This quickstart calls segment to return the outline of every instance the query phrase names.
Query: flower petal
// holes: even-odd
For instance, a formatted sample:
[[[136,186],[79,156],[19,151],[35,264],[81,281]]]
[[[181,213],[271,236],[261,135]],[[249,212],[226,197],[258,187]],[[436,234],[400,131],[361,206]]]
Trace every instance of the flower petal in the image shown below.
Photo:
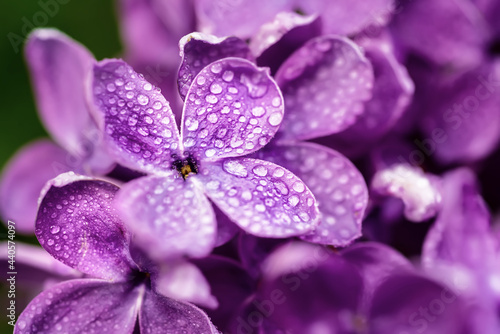
[[[92,65],[95,60],[87,49],[64,34],[54,29],[36,29],[29,35],[25,50],[26,60],[31,72],[32,82],[41,119],[48,131],[60,146],[64,147],[68,151],[77,156],[88,154],[89,139],[85,135],[85,131],[95,126],[90,118],[85,95],[85,84]]]
[[[216,236],[216,225],[214,213],[211,204],[196,184],[188,178],[185,182],[181,177],[172,174],[166,177],[149,176],[132,181],[124,185],[118,194],[116,204],[127,227],[134,236],[137,246],[143,249],[151,258],[159,260],[186,255],[194,257],[201,257],[209,254],[214,245]]]
[[[204,190],[207,195],[224,213],[246,232],[259,236],[281,238],[305,234],[315,227],[318,219],[318,212],[313,195],[300,179],[285,169],[272,163],[260,160],[248,158],[240,159],[227,159],[207,164],[201,174],[196,176],[203,184]]]
[[[135,266],[130,258],[126,233],[111,205],[113,198],[119,187],[107,182],[75,176],[70,172],[59,176],[47,183],[46,190],[40,204],[36,224],[35,234],[43,248],[55,258],[70,267],[94,277],[116,281],[124,280],[130,271]]]
[[[153,64],[162,64],[169,63],[178,67],[178,42],[181,37],[194,30],[194,9],[190,1],[178,0],[122,0],[118,2],[120,6],[120,21],[122,39],[124,40],[126,58],[134,63]]]
[[[2,219],[6,222],[10,220],[14,221],[16,225],[16,231],[19,233],[34,233],[34,229],[39,196],[40,192],[47,181],[57,176],[59,173],[68,171],[73,168],[78,169],[79,166],[68,166],[68,161],[72,161],[72,156],[49,140],[39,140],[25,146],[18,151],[3,170],[0,182],[0,211]]]
[[[304,140],[340,132],[354,123],[356,119],[364,110],[363,102],[371,99],[371,92],[374,78],[371,64],[365,57],[358,46],[346,38],[334,36],[320,36],[310,41],[290,56],[281,66],[276,75],[276,80],[282,90],[285,102],[286,114],[279,132],[282,137],[287,140],[293,139]]]
[[[145,172],[160,172],[171,167],[172,162],[177,159],[174,155],[180,155],[179,146],[179,136],[173,114],[168,103],[158,91],[138,74],[127,64],[120,60],[104,60],[94,66],[93,89],[95,115],[104,134],[104,140],[109,146],[110,153],[122,164],[127,167]]]
[[[207,334],[218,334],[218,331],[214,328],[209,319],[201,310],[190,304],[177,301],[158,295],[151,291],[146,291],[140,312],[139,321],[141,333],[155,334],[174,333]]]
[[[393,11],[393,1],[389,0],[374,0],[366,2],[362,1],[340,0],[333,1],[315,0],[304,0],[298,2],[298,6],[301,11],[308,14],[317,14],[323,17],[324,34],[354,35],[358,33],[372,25],[377,26],[384,26],[390,17]]]
[[[225,58],[209,65],[199,72],[190,88],[184,107],[182,131],[182,140],[187,151],[191,151],[201,159],[213,159],[239,156],[254,152],[268,143],[277,131],[283,117],[283,100],[279,89],[266,69],[260,69],[245,59],[237,58]]]
[[[140,296],[140,290],[127,283],[113,283],[92,279],[79,279],[64,282],[44,291],[34,299],[22,313],[17,321],[14,332],[16,334],[53,333],[84,333],[105,332],[114,333],[118,331],[123,334],[132,333],[137,317],[138,300]]]
[[[277,14],[273,21],[262,25],[257,33],[250,41],[249,47],[252,52],[257,57],[257,64],[260,66],[267,66],[271,68],[271,73],[275,73],[281,63],[297,49],[309,40],[320,35],[322,31],[321,28],[321,20],[317,15],[307,16],[300,15],[294,12],[282,12]]]
[[[219,36],[228,36],[233,35],[245,39],[251,37],[259,28],[263,24],[272,20],[277,13],[283,11],[292,11],[293,2],[289,0],[270,1],[262,0],[245,0],[229,2],[225,0],[198,0],[194,2],[198,21],[198,30]]]
[[[494,261],[496,245],[493,235],[490,231],[490,214],[478,191],[475,177],[469,169],[459,169],[446,174],[443,178],[443,206],[434,225],[428,233],[423,247],[422,260],[426,267],[431,268],[439,263],[460,264],[473,268],[490,264]]]
[[[442,197],[440,186],[440,179],[436,176],[424,173],[420,168],[405,164],[397,164],[390,167],[377,171],[372,179],[371,188],[375,193],[388,196],[393,196],[402,200],[405,205],[405,209],[404,214],[407,219],[414,222],[421,222],[435,216],[440,209]]]
[[[308,143],[299,143],[287,145],[277,145],[258,152],[259,157],[283,166],[293,172],[307,185],[314,195],[318,203],[321,216],[321,222],[312,233],[300,238],[312,242],[337,246],[345,246],[361,235],[361,224],[368,201],[368,190],[362,175],[348,159],[338,152],[316,144]]]
[[[184,100],[188,92],[190,86],[195,77],[204,67],[217,60],[228,57],[235,57],[244,58],[253,61],[249,48],[244,41],[236,37],[230,37],[218,38],[212,35],[194,32],[187,35],[182,38],[179,43],[180,53],[182,59],[177,80],[180,96]]]
[[[210,287],[202,272],[194,264],[180,260],[173,262],[169,262],[167,266],[161,267],[159,271],[151,278],[153,289],[156,292],[164,296],[176,299],[176,300],[194,303],[198,305],[213,309],[218,308],[218,301],[211,293]]]
[[[366,56],[373,66],[375,78],[372,98],[364,103],[364,113],[360,115],[355,123],[343,131],[327,137],[319,142],[338,150],[350,157],[363,155],[378,142],[395,124],[403,114],[411,100],[414,90],[414,85],[405,68],[397,62],[392,45],[384,39],[374,39],[359,43],[366,51]]]
[[[422,0],[424,1],[409,1],[400,7],[399,14],[395,15],[391,25],[391,30],[398,44],[411,52],[424,57],[439,65],[450,65],[462,68],[476,65],[483,60],[483,52],[486,48],[489,36],[483,17],[471,1],[464,0],[442,1]],[[427,18],[422,21],[422,17]]]

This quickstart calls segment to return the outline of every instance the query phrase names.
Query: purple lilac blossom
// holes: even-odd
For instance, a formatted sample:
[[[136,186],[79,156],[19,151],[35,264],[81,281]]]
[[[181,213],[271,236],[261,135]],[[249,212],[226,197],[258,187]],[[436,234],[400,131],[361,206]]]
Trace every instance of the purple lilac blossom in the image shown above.
[[[133,333],[137,320],[141,333],[218,333],[204,313],[193,305],[164,296],[155,288],[159,279],[164,277],[158,267],[141,267],[134,261],[130,252],[130,233],[119,219],[113,206],[114,197],[119,188],[111,183],[69,173],[65,173],[48,182],[43,191],[36,223],[36,235],[43,248],[51,255],[62,263],[87,275],[85,278],[70,280],[55,285],[44,291],[29,304],[18,319],[14,333],[45,333],[49,330],[77,333],[104,332]],[[170,275],[180,275],[188,280],[193,276],[185,271],[186,266],[182,266],[182,272],[177,274],[178,266],[170,266]],[[174,280],[165,282],[163,288],[177,284]],[[182,289],[180,293],[185,293],[187,289]]]
[[[36,29],[29,35],[25,48],[25,56],[30,71],[39,114],[42,122],[54,141],[38,140],[22,148],[11,160],[3,172],[0,184],[0,212],[4,221],[11,219],[17,223],[18,233],[33,233],[37,201],[40,192],[45,182],[61,173],[72,170],[87,174],[102,175],[112,170],[113,163],[102,150],[98,130],[89,114],[84,88],[86,77],[95,59],[86,48],[55,29]]]
[[[195,76],[186,97],[180,135],[177,129],[169,104],[153,86],[120,60],[105,60],[94,66],[93,91],[95,103],[95,113],[111,155],[123,165],[152,175],[129,182],[121,189],[118,199],[124,221],[142,242],[141,246],[153,257],[169,257],[184,253],[197,257],[208,255],[214,245],[216,233],[214,213],[208,198],[242,229],[256,235],[270,237],[284,237],[304,234],[315,227],[318,213],[314,197],[304,183],[289,171],[272,163],[242,156],[254,152],[268,143],[277,130],[283,116],[283,103],[281,93],[266,71],[241,58],[226,58],[207,65]],[[176,229],[184,228],[184,238],[176,238]],[[197,247],[191,246],[195,239]]]

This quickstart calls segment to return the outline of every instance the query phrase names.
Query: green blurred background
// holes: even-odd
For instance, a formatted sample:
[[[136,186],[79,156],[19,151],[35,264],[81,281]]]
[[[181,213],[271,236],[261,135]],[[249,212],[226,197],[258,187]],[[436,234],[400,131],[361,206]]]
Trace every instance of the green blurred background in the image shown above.
[[[1,103],[0,110],[1,114],[0,167],[4,166],[12,155],[23,145],[34,139],[48,136],[39,120],[23,55],[23,47],[19,44],[17,53],[8,36],[25,39],[26,35],[21,31],[27,27],[27,21],[37,27],[56,27],[84,45],[99,59],[120,56],[121,46],[118,32],[116,2],[111,0],[2,0],[0,6],[0,34],[1,38],[0,47],[0,85]],[[4,281],[0,285],[0,333],[12,333],[12,327],[7,324],[6,312],[7,288]],[[18,235],[16,240],[35,243],[37,239],[29,238]],[[44,8],[51,2],[52,15],[48,15]],[[4,240],[6,228],[1,223],[0,234]],[[47,23],[42,25],[36,23],[43,23],[45,16]],[[17,309],[17,317],[21,310]],[[59,5],[56,10],[54,4]]]

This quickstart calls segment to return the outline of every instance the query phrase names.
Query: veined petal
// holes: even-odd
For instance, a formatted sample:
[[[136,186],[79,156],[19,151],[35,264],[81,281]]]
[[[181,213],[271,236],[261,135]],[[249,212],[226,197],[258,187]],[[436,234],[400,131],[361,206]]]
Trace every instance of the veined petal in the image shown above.
[[[345,246],[361,235],[361,224],[368,201],[368,190],[362,175],[352,163],[340,153],[328,148],[313,143],[298,143],[287,145],[278,145],[267,148],[257,153],[260,158],[273,162],[290,170],[306,184],[314,195],[319,205],[320,217],[320,223],[312,233],[301,237],[302,239],[312,242],[337,246]]]
[[[358,116],[364,112],[364,102],[370,99],[374,79],[372,67],[358,46],[346,38],[335,36],[320,36],[310,41],[290,56],[281,66],[276,75],[276,80],[282,90],[285,102],[286,114],[279,132],[282,140],[306,140],[339,132],[353,124]]]
[[[35,234],[43,248],[55,258],[70,267],[97,278],[115,281],[124,280],[135,265],[132,261],[128,249],[128,236],[111,205],[112,200],[119,188],[111,183],[75,176],[71,173],[65,173],[48,182],[42,195],[37,217]]]
[[[254,60],[246,43],[242,40],[236,37],[229,37],[219,38],[212,35],[194,32],[184,36],[179,42],[180,54],[182,58],[177,81],[180,95],[184,101],[190,86],[195,77],[204,67],[217,60],[228,57],[237,57],[247,59],[251,61]]]
[[[216,223],[211,204],[196,184],[190,180],[191,176],[185,181],[181,177],[171,174],[166,177],[152,176],[140,178],[124,185],[118,194],[116,204],[124,222],[134,236],[137,246],[143,249],[151,258],[160,260],[188,255],[194,257],[200,257],[208,255],[214,246],[216,235]]]
[[[425,174],[420,168],[405,164],[397,164],[390,167],[377,171],[373,177],[371,185],[371,188],[376,194],[393,196],[402,200],[405,206],[405,217],[409,220],[416,222],[420,222],[433,217],[437,214],[441,207],[442,196],[440,186],[440,179],[436,176],[429,174]]]
[[[257,57],[257,64],[260,66],[267,66],[271,68],[271,73],[274,74],[283,61],[295,51],[309,40],[320,35],[322,31],[320,17],[316,15],[306,16],[300,15],[294,12],[282,12],[277,14],[273,21],[264,24],[250,41],[249,47],[252,52]]]
[[[214,160],[219,158],[240,156],[254,152],[267,144],[275,134],[282,120],[284,111],[283,100],[280,90],[269,74],[268,69],[260,69],[247,60],[240,58],[226,58],[210,64],[198,73],[189,90],[184,107],[182,130],[182,138],[185,149],[201,160],[205,159]]]
[[[277,13],[283,11],[291,11],[293,8],[293,1],[289,0],[268,1],[264,0],[249,0],[233,1],[229,2],[225,0],[195,0],[195,8],[198,20],[198,30],[219,36],[226,36],[233,35],[244,39],[252,36],[259,28],[263,24],[272,20]]]
[[[211,309],[216,309],[218,306],[218,301],[211,293],[210,285],[208,283],[202,272],[194,264],[180,260],[175,262],[169,262],[169,264],[161,268],[156,274],[151,276],[153,290],[162,295],[180,301],[190,302]]]
[[[30,70],[38,108],[41,119],[48,131],[59,145],[76,156],[88,155],[88,139],[85,135],[85,131],[94,126],[90,116],[85,95],[85,84],[93,63],[95,60],[87,49],[64,34],[54,29],[36,29],[29,35],[25,50],[26,59]]]
[[[120,60],[104,60],[94,66],[93,79],[93,86],[94,112],[104,136],[104,140],[109,146],[110,153],[122,164],[132,169],[148,172],[161,172],[171,167],[172,162],[176,160],[176,156],[180,156],[179,137],[173,114],[168,103],[158,91],[138,74],[127,64]]]
[[[19,317],[14,330],[14,334],[57,333],[119,333],[132,333],[137,318],[138,308],[138,301],[140,297],[140,290],[129,283],[114,283],[93,279],[78,279],[61,283],[41,293],[29,304]]]
[[[223,212],[245,231],[257,236],[281,238],[305,234],[310,231],[317,225],[318,211],[314,197],[305,184],[293,174],[287,170],[270,162],[248,158],[228,159],[206,164],[203,172],[195,177],[203,183],[204,190],[207,195]]]
[[[139,315],[139,322],[141,333],[156,334],[174,333],[207,334],[218,334],[218,332],[214,327],[205,313],[199,309],[192,305],[161,296],[151,291],[146,291]]]
[[[68,162],[72,162],[72,156],[56,145],[48,140],[39,140],[25,146],[18,151],[3,170],[0,182],[0,212],[3,220],[6,222],[10,220],[14,221],[16,225],[16,231],[20,233],[34,233],[36,216],[40,192],[47,181],[57,176],[59,173],[66,172],[72,169],[79,169],[80,166],[69,165]]]

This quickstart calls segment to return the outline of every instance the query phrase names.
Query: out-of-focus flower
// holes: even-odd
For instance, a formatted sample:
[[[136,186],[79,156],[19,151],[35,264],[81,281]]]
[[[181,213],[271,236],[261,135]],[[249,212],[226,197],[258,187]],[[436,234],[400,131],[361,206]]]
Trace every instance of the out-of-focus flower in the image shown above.
[[[45,333],[50,330],[75,333],[94,332],[133,333],[138,316],[140,333],[159,333],[188,331],[192,333],[218,333],[204,313],[191,304],[166,297],[160,293],[174,291],[180,278],[198,286],[207,285],[204,281],[190,282],[201,278],[197,272],[193,274],[192,265],[172,266],[166,275],[139,256],[137,263],[132,257],[129,232],[118,218],[113,206],[114,197],[119,188],[110,183],[66,173],[49,182],[44,190],[36,223],[36,235],[42,247],[56,259],[68,266],[85,274],[89,277],[71,280],[55,285],[44,291],[31,302],[19,317],[13,333]],[[188,300],[202,295],[203,288],[193,291],[184,287],[175,292]]]
[[[102,175],[112,170],[113,163],[102,150],[100,143],[100,133],[90,116],[85,95],[85,82],[95,60],[87,49],[67,36],[55,29],[36,29],[29,35],[25,48],[25,55],[31,74],[32,82],[41,121],[56,143],[43,139],[27,145],[14,156],[4,170],[0,184],[0,212],[2,219],[15,221],[19,233],[33,233],[39,194],[43,186],[47,181],[61,173],[72,170],[80,173]]]
[[[266,71],[241,58],[224,58],[205,67],[195,76],[186,96],[180,136],[168,103],[154,87],[135,72],[122,60],[105,60],[94,67],[93,90],[95,102],[95,113],[112,156],[123,165],[152,175],[135,180],[124,185],[117,198],[125,222],[140,241],[139,245],[152,257],[167,257],[183,253],[196,257],[205,256],[213,249],[216,236],[216,222],[209,198],[233,221],[248,233],[268,237],[286,237],[305,234],[316,226],[318,211],[314,197],[304,183],[289,171],[272,163],[242,156],[256,151],[266,145],[276,132],[283,116],[283,101],[279,89]],[[177,230],[183,228],[184,237],[180,238]]]

